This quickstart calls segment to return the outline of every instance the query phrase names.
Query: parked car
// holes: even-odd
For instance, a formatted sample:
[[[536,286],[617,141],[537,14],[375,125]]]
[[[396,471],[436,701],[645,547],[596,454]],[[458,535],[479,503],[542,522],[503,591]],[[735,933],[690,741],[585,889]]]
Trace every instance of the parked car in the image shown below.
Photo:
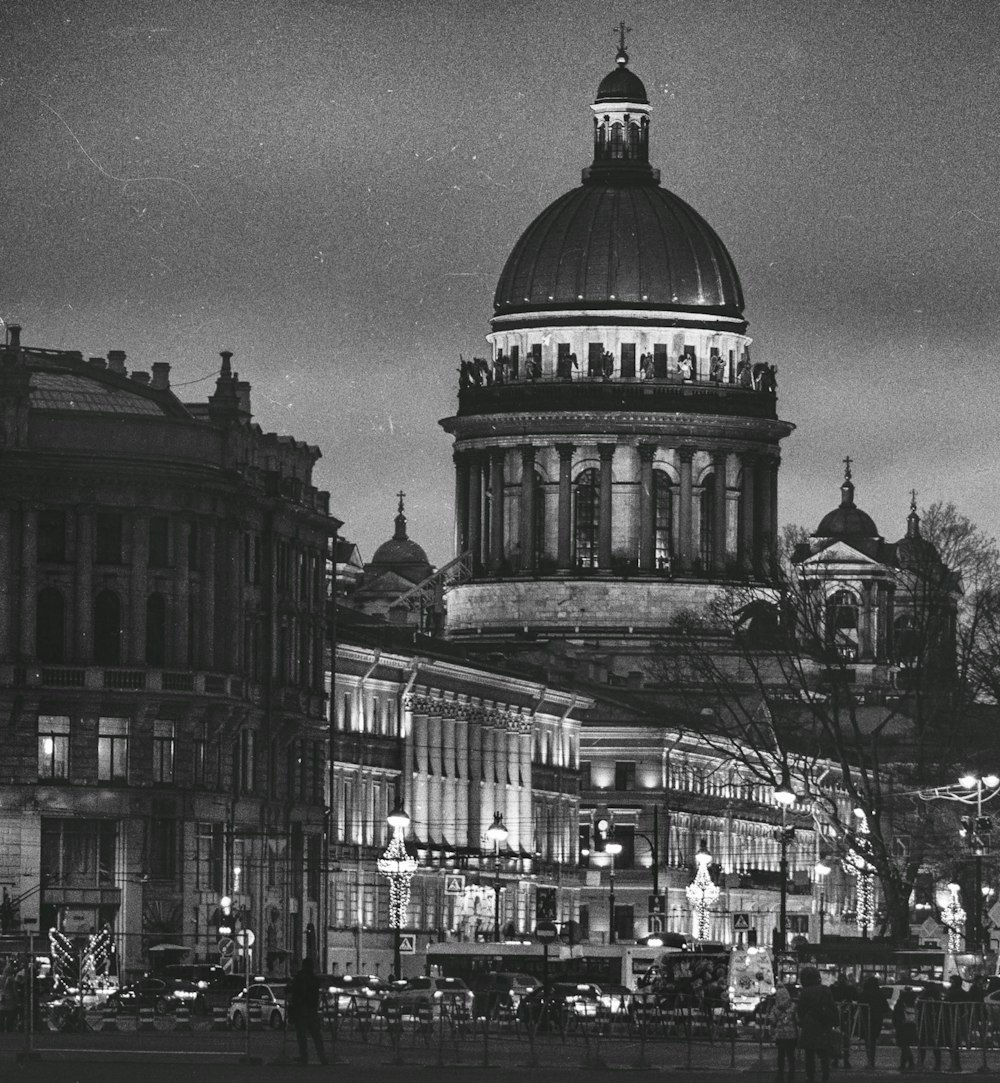
[[[375,1011],[379,1010],[382,1002],[389,991],[389,985],[385,980],[373,975],[343,974],[318,975],[321,992],[327,1007],[335,1006],[340,1013],[347,1013],[357,1009],[366,1003]]]
[[[125,1014],[137,1014],[140,1008],[151,1008],[158,1014],[174,1013],[180,1005],[185,1005],[192,1011],[200,1012],[205,1010],[203,991],[194,983],[180,979],[147,976],[112,993],[107,1000],[108,1005]]]
[[[216,984],[225,977],[225,972],[221,966],[210,964],[173,964],[164,968],[163,976],[192,982],[197,985],[200,989],[205,990]]]
[[[239,1030],[246,1028],[250,1009],[259,1005],[263,1022],[274,1030],[284,1027],[286,1018],[286,986],[282,983],[253,982],[230,1000],[228,1016],[230,1025]]]
[[[521,999],[517,1012],[518,1019],[522,1022],[534,1026],[547,1022],[556,1025],[564,1023],[572,1016],[589,1018],[598,1015],[600,999],[600,987],[590,983],[556,983],[551,986],[547,995],[542,987],[535,988]]]
[[[495,1014],[497,1006],[504,1006],[516,1011],[521,999],[534,989],[540,987],[541,983],[535,976],[517,972],[491,972],[477,975],[468,982],[474,993],[474,1010],[477,1017]]]
[[[443,1007],[452,1010],[465,1008],[470,1014],[473,1008],[474,994],[462,979],[447,977],[433,977],[421,976],[406,981],[401,988],[393,988],[383,1003],[384,1008],[391,1003],[399,1006],[404,1014],[416,1015],[421,1007],[429,1007],[434,1014],[441,1014]]]
[[[630,1012],[634,1001],[634,993],[624,985],[606,983],[602,982],[599,987],[599,1002],[603,1010],[613,1015],[617,1015]]]

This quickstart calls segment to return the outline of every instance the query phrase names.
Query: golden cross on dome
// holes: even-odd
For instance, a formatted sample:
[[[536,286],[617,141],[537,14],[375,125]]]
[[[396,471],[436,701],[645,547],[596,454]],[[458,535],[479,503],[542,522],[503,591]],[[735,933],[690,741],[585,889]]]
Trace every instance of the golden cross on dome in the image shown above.
[[[623,19],[617,26],[612,29],[619,34],[619,55],[625,56],[625,61],[627,64],[627,55],[625,41],[626,34],[633,31],[631,27],[627,27]]]
[[[851,466],[853,461],[849,455],[844,457],[843,461],[845,465],[845,479],[850,480],[852,476],[851,471]]]
[[[917,492],[915,489],[911,489],[910,496],[911,494],[911,510],[916,512],[916,502]]]
[[[396,494],[399,499],[398,509],[398,513],[403,513],[404,509],[403,501],[406,494],[402,489]]]

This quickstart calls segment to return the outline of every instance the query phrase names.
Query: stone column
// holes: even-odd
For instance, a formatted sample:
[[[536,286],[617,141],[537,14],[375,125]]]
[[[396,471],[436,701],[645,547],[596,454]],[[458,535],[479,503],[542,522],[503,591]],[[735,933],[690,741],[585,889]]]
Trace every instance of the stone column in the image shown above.
[[[412,701],[410,695],[404,695],[402,701],[401,735],[403,740],[403,754],[402,761],[403,767],[400,778],[400,798],[405,809],[413,816],[415,805],[415,776],[416,762],[415,721],[412,709]],[[351,728],[350,719],[345,716],[343,730],[348,733]]]
[[[146,663],[147,615],[147,601],[149,593],[148,576],[149,550],[149,513],[144,510],[136,513],[132,522],[132,533],[129,607],[131,611],[130,635],[126,636],[124,659],[125,664],[140,666]],[[165,662],[170,661],[168,650]],[[170,624],[169,616],[167,622],[168,629]]]
[[[21,582],[21,623],[20,656],[25,660],[36,658],[36,628],[37,580],[37,541],[38,513],[36,508],[25,505],[22,509],[21,516],[22,531],[21,544],[20,578]]]
[[[873,584],[870,580],[862,584],[862,602],[860,615],[859,638],[859,660],[870,661],[873,657]]]
[[[519,802],[520,837],[522,850],[531,853],[533,849],[534,836],[532,810],[532,775],[531,768],[532,746],[532,726],[530,718],[521,718],[519,722],[517,733],[519,768],[518,788]]]
[[[482,724],[478,716],[481,712],[468,709],[467,737],[468,781],[466,802],[467,810],[467,844],[471,850],[479,850],[482,832],[482,791],[483,787],[482,750]]]
[[[444,807],[443,756],[443,721],[439,708],[432,707],[427,718],[427,770],[428,780],[427,837],[429,842],[441,844],[443,835],[443,827],[445,820]]]
[[[453,707],[449,704],[442,716],[441,731],[442,789],[442,811],[440,837],[443,844],[449,847],[453,847],[459,844],[456,826],[457,822],[456,797],[457,776],[455,762],[457,749],[456,744],[456,733],[457,725]]]
[[[202,615],[203,629],[200,658],[195,668],[213,669],[215,665],[216,605],[216,589],[215,548],[216,528],[214,519],[206,519],[202,530],[203,548],[201,555],[201,578],[200,607]]]
[[[504,549],[504,467],[505,453],[503,449],[494,449],[490,456],[491,511],[490,516],[490,567],[493,572],[498,573],[502,570],[505,556]]]
[[[572,526],[572,458],[574,445],[566,443],[555,444],[559,457],[558,525],[557,569],[568,572],[572,566],[571,534]]]
[[[521,844],[519,817],[519,798],[517,782],[518,776],[518,753],[515,722],[512,717],[506,716],[498,733],[498,739],[503,752],[501,765],[503,792],[503,803],[501,807],[509,833],[507,844],[515,853],[519,851]]]
[[[415,757],[413,767],[414,777],[413,788],[412,829],[416,838],[420,841],[427,842],[429,838],[428,822],[429,816],[428,755],[428,717],[425,709],[422,705],[414,709],[412,717],[414,733],[414,740],[413,744]]]
[[[692,569],[692,466],[695,449],[689,446],[679,447],[680,471],[680,483],[678,527],[679,535],[678,543],[681,572],[689,575]]]
[[[482,518],[482,472],[480,454],[475,452],[470,452],[468,458],[468,478],[469,482],[467,544],[471,554],[473,574],[478,574],[482,569],[482,547],[481,540]]]
[[[655,493],[653,483],[653,461],[657,445],[640,443],[638,447],[640,463],[640,482],[638,552],[638,565],[641,571],[654,571],[656,567],[655,550]]]
[[[612,488],[613,480],[612,469],[615,444],[597,444],[600,458],[599,523],[599,542],[598,567],[603,570],[610,570],[612,565]]]
[[[469,483],[469,465],[467,453],[462,452],[455,452],[453,457],[455,465],[456,488],[455,495],[455,552],[457,556],[463,554],[468,548],[468,525],[470,488]]]
[[[761,564],[766,568],[773,556],[776,537],[776,532],[774,524],[775,514],[773,503],[772,461],[770,457],[758,457],[756,476],[757,500],[757,517],[756,528],[758,535],[758,549]]]
[[[75,627],[76,631],[75,655],[80,664],[89,664],[93,657],[93,604],[92,585],[94,550],[94,514],[92,508],[82,508],[77,511],[76,524]]]
[[[714,526],[713,570],[718,574],[722,574],[726,571],[727,517],[727,467],[728,453],[721,449],[713,452],[714,484],[714,506],[712,510]]]
[[[534,541],[535,531],[534,473],[535,459],[535,448],[531,445],[523,445],[521,449],[520,532],[520,571],[531,572],[535,570],[536,558]]]
[[[756,456],[750,453],[743,453],[741,457],[742,467],[742,477],[740,535],[739,541],[742,564],[745,571],[752,571],[757,568],[755,519],[756,513],[755,486]]]
[[[189,666],[189,642],[192,631],[189,626],[189,604],[190,576],[188,568],[188,546],[190,530],[190,523],[182,519],[176,525],[174,536],[174,592],[172,621],[175,631],[173,664],[185,670]],[[166,658],[169,666],[171,660],[169,650]]]

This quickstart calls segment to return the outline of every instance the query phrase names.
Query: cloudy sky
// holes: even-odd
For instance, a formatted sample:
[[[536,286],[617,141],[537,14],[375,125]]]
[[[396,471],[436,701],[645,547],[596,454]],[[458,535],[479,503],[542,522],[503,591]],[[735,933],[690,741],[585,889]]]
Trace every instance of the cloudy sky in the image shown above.
[[[9,0],[2,6],[0,317],[23,324],[26,344],[98,354],[124,348],[132,368],[168,360],[183,398],[207,396],[222,348],[235,351],[234,366],[251,383],[257,422],[322,447],[318,478],[366,559],[391,532],[395,490],[406,489],[410,531],[437,564],[451,557],[453,479],[450,444],[436,422],[454,411],[459,353],[483,352],[496,279],[519,233],[550,202],[575,184],[589,159],[590,103],[614,56],[613,23],[627,19],[632,67],[644,80],[654,106],[651,155],[666,185],[702,212],[726,243],[742,278],[756,357],[778,365],[780,415],[798,426],[782,452],[780,519],[811,527],[837,502],[843,455],[853,456],[858,500],[889,540],[903,534],[910,487],[922,503],[950,499],[991,534],[1000,535],[997,262],[1000,220],[997,177],[1000,11],[993,0],[659,0],[612,9],[602,0],[503,1],[337,0]]]

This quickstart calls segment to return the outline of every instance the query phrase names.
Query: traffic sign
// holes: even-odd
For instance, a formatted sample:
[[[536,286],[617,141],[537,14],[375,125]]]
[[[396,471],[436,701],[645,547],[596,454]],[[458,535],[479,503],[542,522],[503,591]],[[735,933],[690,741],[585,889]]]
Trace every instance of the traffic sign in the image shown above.
[[[1000,899],[988,910],[988,916],[996,926],[1000,927]]]
[[[231,937],[223,936],[218,940],[218,948],[220,955],[223,959],[228,958],[233,956],[235,951],[235,942]]]
[[[536,939],[543,943],[548,943],[554,940],[557,935],[557,930],[555,924],[550,922],[541,922],[536,925],[535,933]]]
[[[649,915],[665,915],[666,911],[666,896],[663,894],[652,894],[648,896]]]
[[[444,892],[446,896],[463,896],[465,889],[465,876],[460,874],[447,874],[445,878]]]
[[[733,928],[735,932],[745,931],[749,931],[751,927],[750,918],[750,914],[746,912],[735,912],[733,915]]]
[[[416,935],[404,933],[399,935],[399,949],[401,955],[416,955]]]
[[[235,934],[235,939],[237,944],[242,948],[247,948],[252,947],[255,942],[255,935],[253,931],[248,929],[240,929]]]

